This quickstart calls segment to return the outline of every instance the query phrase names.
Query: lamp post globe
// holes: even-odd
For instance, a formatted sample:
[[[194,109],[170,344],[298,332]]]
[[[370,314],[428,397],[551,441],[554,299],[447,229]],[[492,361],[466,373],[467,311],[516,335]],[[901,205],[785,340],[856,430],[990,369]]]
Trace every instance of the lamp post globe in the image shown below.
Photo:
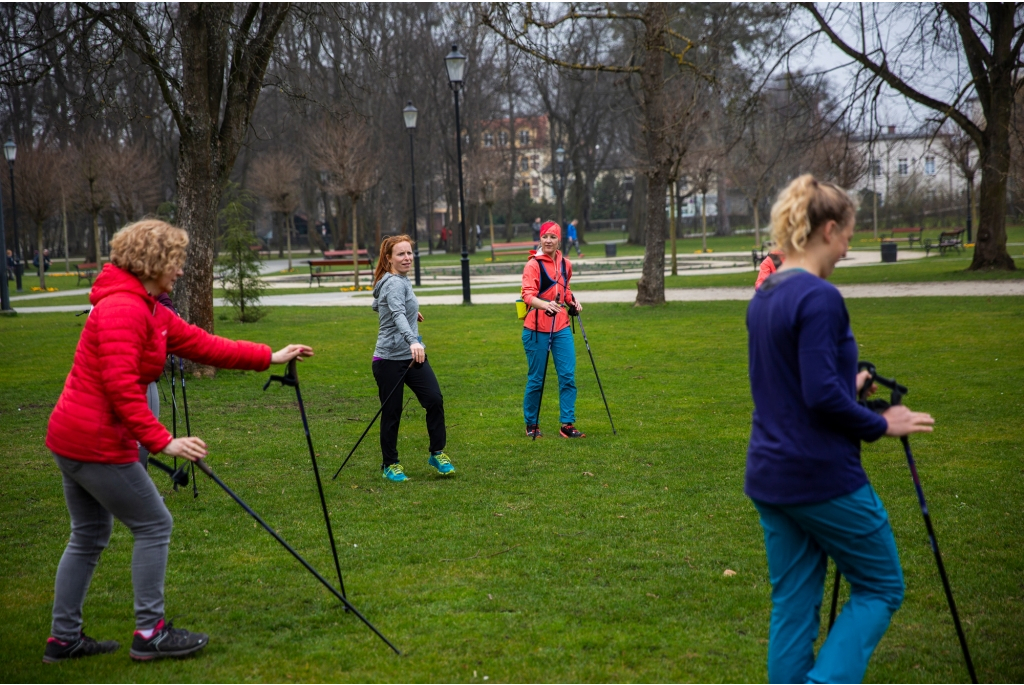
[[[14,239],[13,251],[14,265],[14,272],[16,283],[16,291],[23,292],[22,279],[24,268],[24,260],[19,237],[16,208],[16,199],[14,177],[14,166],[16,158],[17,147],[12,138],[3,145],[5,158],[8,163],[10,176],[12,224]]]
[[[417,287],[421,285],[421,276],[420,255],[418,245],[419,238],[416,211],[416,192],[414,150],[414,137],[418,115],[418,111],[410,99],[403,111],[403,115],[405,126],[409,134],[410,152],[411,186],[411,231],[413,240],[414,256],[414,283]]]
[[[453,88],[458,89],[463,82],[464,71],[467,60],[466,56],[459,52],[457,45],[453,45],[452,50],[445,58],[445,63],[449,81]]]
[[[459,212],[461,243],[461,265],[463,296],[463,304],[471,304],[468,247],[468,239],[465,221],[465,210],[463,172],[461,147],[462,141],[458,94],[463,85],[464,70],[467,62],[466,56],[459,52],[457,45],[452,45],[452,51],[444,58],[450,86],[454,94],[455,102],[456,132],[455,130],[459,188]]]

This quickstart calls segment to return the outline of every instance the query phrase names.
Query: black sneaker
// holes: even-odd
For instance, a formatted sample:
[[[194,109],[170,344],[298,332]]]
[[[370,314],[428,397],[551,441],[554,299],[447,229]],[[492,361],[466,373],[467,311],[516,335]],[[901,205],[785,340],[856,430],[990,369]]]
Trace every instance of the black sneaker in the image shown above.
[[[167,657],[182,657],[190,655],[204,648],[208,642],[208,634],[194,633],[184,629],[175,629],[172,622],[165,623],[161,620],[152,636],[148,639],[143,638],[136,630],[130,652],[131,658],[138,661],[144,661]]]
[[[586,438],[585,434],[576,429],[574,425],[570,423],[561,425],[560,432],[561,437],[566,438]]]
[[[532,438],[543,437],[543,434],[539,428],[539,424],[526,424],[526,436]]]
[[[48,638],[43,658],[43,663],[56,663],[71,659],[110,653],[117,651],[121,645],[116,641],[111,640],[100,642],[82,633],[77,640],[64,642],[53,637]]]

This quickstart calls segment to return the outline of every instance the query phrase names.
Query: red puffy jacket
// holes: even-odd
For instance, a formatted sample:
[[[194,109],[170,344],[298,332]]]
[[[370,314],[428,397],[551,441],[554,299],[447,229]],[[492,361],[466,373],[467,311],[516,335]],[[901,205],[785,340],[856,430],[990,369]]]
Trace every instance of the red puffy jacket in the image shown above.
[[[118,464],[138,461],[137,441],[153,454],[162,451],[173,438],[155,417],[146,402],[146,386],[161,375],[168,353],[222,368],[265,370],[270,365],[271,349],[266,345],[220,338],[187,323],[149,295],[137,277],[108,263],[93,284],[90,300],[94,306],[85,324],[64,389],[50,418],[46,440],[47,447],[60,456],[79,461]]]

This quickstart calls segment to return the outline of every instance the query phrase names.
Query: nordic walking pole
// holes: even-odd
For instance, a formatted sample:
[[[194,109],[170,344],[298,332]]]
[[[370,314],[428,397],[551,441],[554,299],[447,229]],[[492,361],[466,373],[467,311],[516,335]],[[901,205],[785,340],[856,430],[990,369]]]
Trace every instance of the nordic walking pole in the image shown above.
[[[203,458],[197,462],[200,469],[216,483],[286,549],[290,553],[323,585],[344,604],[346,608],[354,614],[397,654],[401,655],[400,651],[339,592],[320,574],[293,548],[253,510],[218,477],[206,463]]]
[[[969,674],[973,683],[978,683],[975,671],[948,579],[944,566],[928,508],[926,503],[915,462],[910,447],[908,438],[904,436],[900,438],[912,477],[929,538],[931,547],[934,554],[940,576]]]
[[[273,381],[278,381],[284,386],[294,386],[309,452],[313,467],[315,478],[335,566],[339,582],[339,587],[343,596],[347,596],[344,585],[334,537],[323,490],[315,452],[311,438],[307,417],[302,398],[297,374],[296,359],[292,359],[288,364],[286,374],[282,376],[272,375],[263,387],[265,392]]]
[[[406,375],[416,362],[411,360],[409,366],[406,368],[398,382],[390,392],[382,403],[380,408],[371,421],[332,478],[332,480],[336,479],[355,451],[363,439],[382,412],[387,402],[398,388],[402,387]]]
[[[551,329],[549,333],[549,338],[546,352],[545,361],[542,377],[542,383],[540,392],[540,396],[538,400],[537,417],[538,425],[540,420],[540,412],[542,403],[548,365],[552,347],[554,329],[556,321],[556,315],[548,313],[547,315],[551,317]],[[533,432],[532,441],[536,441],[537,432]],[[556,295],[556,302],[560,302],[560,295]]]
[[[182,356],[178,356],[179,368],[179,376],[181,384],[184,414],[186,427],[186,436],[191,437],[190,420],[187,399],[185,375]],[[194,470],[194,461],[190,467],[190,474],[192,479],[194,498],[198,497],[197,485]]]
[[[901,436],[900,440],[903,447],[908,466],[911,473],[920,507],[945,594],[965,661],[972,683],[978,682],[973,663],[955,603],[940,551],[914,459],[911,451],[908,436]],[[892,391],[890,405],[901,405],[903,396],[910,391],[893,379],[886,378],[878,375],[874,366],[868,362],[860,362],[857,368],[868,370],[871,375],[871,379],[887,387]]]
[[[153,465],[160,470],[165,472],[170,476],[175,488],[180,485],[187,486],[188,482],[188,474],[185,470],[185,466],[174,468],[168,466],[151,455],[148,460],[148,463]]]
[[[170,355],[170,382],[172,406],[172,437],[177,438],[177,408],[174,375],[174,356]],[[174,468],[177,469],[177,457],[174,455],[173,460]],[[178,485],[176,482],[173,489],[177,491]]]
[[[603,388],[599,376],[594,358],[589,343],[582,320],[581,313],[577,308],[576,317],[580,324],[581,330],[592,364],[606,410],[614,435],[618,435],[617,434]]]

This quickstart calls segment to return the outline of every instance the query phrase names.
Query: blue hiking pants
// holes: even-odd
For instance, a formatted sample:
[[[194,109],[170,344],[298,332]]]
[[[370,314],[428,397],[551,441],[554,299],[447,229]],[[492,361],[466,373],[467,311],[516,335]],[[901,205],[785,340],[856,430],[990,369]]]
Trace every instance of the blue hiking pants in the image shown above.
[[[576,363],[574,343],[571,330],[567,327],[552,334],[551,353],[558,379],[560,414],[560,423],[574,423],[577,391],[575,380],[575,369]],[[524,418],[527,425],[540,423],[538,415],[547,353],[549,333],[536,332],[523,327],[522,338],[528,364],[528,376],[523,403]],[[547,384],[549,391],[552,384],[549,378]]]
[[[820,503],[800,505],[775,505],[754,501],[764,532],[772,592],[772,607],[768,653],[768,680],[772,683],[859,683],[863,678],[871,655],[903,600],[904,582],[895,542],[886,511],[869,483],[850,494]],[[832,557],[851,587],[851,594],[815,659],[813,646],[818,634],[827,558]]]

